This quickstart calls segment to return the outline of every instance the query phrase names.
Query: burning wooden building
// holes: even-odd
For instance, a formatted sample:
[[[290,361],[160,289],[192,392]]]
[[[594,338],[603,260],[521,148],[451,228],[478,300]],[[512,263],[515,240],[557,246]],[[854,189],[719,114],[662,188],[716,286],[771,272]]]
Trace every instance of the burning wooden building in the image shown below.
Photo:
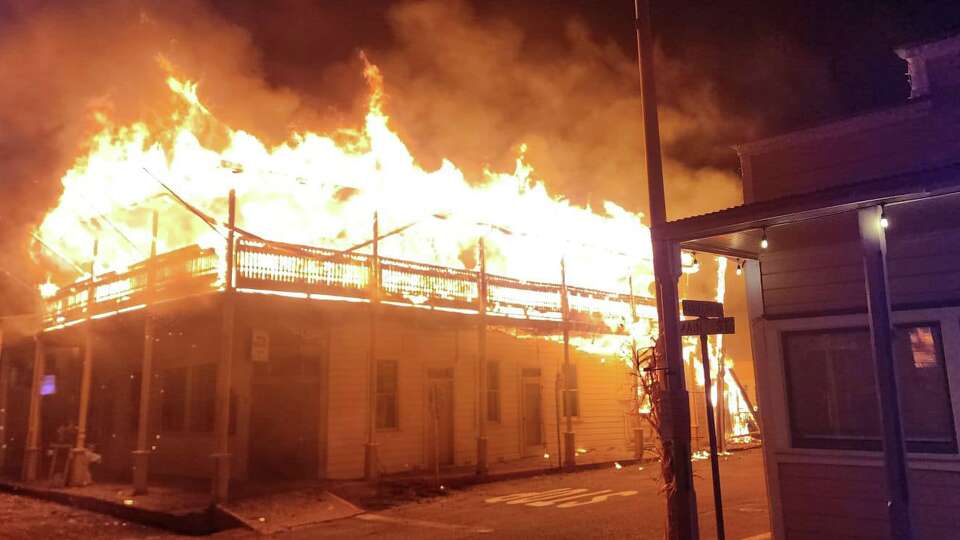
[[[41,258],[51,269],[51,279],[43,287],[38,328],[4,344],[0,398],[5,403],[3,465],[30,480],[56,473],[76,484],[86,482],[84,462],[97,455],[96,474],[128,477],[141,492],[153,477],[213,477],[216,497],[226,498],[230,480],[293,478],[357,478],[450,465],[474,466],[481,475],[492,462],[536,455],[544,464],[571,465],[579,452],[602,451],[633,455],[639,424],[637,384],[622,347],[650,337],[656,312],[650,292],[649,235],[639,216],[608,203],[602,214],[549,195],[520,156],[514,173],[491,173],[477,186],[448,162],[433,172],[420,169],[381,111],[379,73],[367,66],[373,89],[365,129],[328,137],[310,133],[269,149],[252,136],[223,126],[199,100],[196,87],[170,76],[175,113],[158,125],[104,126],[63,180],[64,194],[34,235]]]

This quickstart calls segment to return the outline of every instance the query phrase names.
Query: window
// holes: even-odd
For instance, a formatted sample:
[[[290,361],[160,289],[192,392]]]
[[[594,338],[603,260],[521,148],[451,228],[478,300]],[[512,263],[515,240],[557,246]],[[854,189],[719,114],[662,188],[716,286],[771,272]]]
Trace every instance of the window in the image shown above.
[[[487,362],[486,367],[487,402],[487,421],[492,422],[501,422],[500,391],[499,362]]]
[[[214,431],[217,366],[212,362],[191,367],[190,396],[190,431],[197,432],[210,432]]]
[[[881,448],[882,431],[878,397],[876,391],[871,337],[867,328],[849,328],[804,332],[784,333],[783,338],[784,359],[793,443],[795,447],[876,450]],[[908,450],[914,452],[957,453],[957,449],[940,332],[938,324],[916,324],[896,328],[894,336],[894,350],[903,425]]]
[[[563,365],[564,381],[564,416],[569,416],[576,417],[580,416],[579,405],[579,396],[577,372],[577,365],[573,363]]]
[[[398,362],[394,360],[380,360],[377,365],[376,398],[376,425],[378,429],[398,429]]]
[[[163,431],[182,431],[185,427],[186,417],[187,367],[176,368],[164,369],[161,375],[161,391],[162,395],[161,416],[161,427]]]

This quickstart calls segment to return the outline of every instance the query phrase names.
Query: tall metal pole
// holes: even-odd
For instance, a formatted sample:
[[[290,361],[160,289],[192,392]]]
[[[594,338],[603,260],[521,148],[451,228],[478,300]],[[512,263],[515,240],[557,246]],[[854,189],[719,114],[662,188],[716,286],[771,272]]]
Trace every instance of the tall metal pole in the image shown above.
[[[90,265],[90,284],[88,289],[87,306],[87,320],[84,326],[84,343],[77,430],[75,445],[71,453],[68,472],[70,485],[86,485],[90,483],[89,466],[86,457],[86,441],[92,373],[94,341],[94,325],[93,312],[96,301],[96,261],[98,254],[98,240],[94,239],[93,254]]]
[[[380,273],[379,248],[379,219],[378,212],[375,212],[373,218],[373,253],[371,261],[370,288],[370,306],[368,360],[369,383],[368,390],[369,394],[368,405],[369,410],[368,427],[368,438],[365,447],[365,478],[369,481],[376,481],[379,477],[378,447],[376,440],[376,431],[378,363],[376,353],[377,331],[377,319],[379,312],[381,278]]]
[[[679,301],[677,287],[680,271],[679,250],[676,245],[659,239],[652,233],[654,273],[656,284],[660,338],[666,364],[666,375],[662,380],[665,386],[661,432],[664,456],[670,466],[665,469],[672,477],[665,479],[669,487],[667,491],[668,538],[676,539],[698,538],[697,509],[690,457],[690,407],[684,379],[684,368],[679,327]],[[654,228],[666,222],[665,200],[653,60],[654,49],[649,0],[635,0],[635,15],[644,128],[646,174],[649,197],[651,224]]]
[[[718,540],[725,540],[724,523],[719,470],[717,434],[714,419],[714,409],[711,397],[711,383],[708,340],[708,336],[700,335],[701,357],[704,375],[704,387],[710,449],[710,454],[715,512]]]
[[[485,251],[485,241],[482,236],[478,242],[479,271],[478,276],[478,391],[479,395],[478,404],[479,411],[477,449],[477,464],[476,471],[477,475],[484,475],[488,472],[487,455],[488,448],[487,439],[488,402],[487,389],[487,285]]]
[[[879,396],[883,433],[883,443],[891,537],[896,540],[908,540],[913,538],[908,485],[908,472],[893,349],[893,334],[887,285],[886,251],[885,232],[880,223],[882,209],[877,206],[859,210],[859,228],[863,253],[864,269],[875,369],[876,384]]]
[[[230,409],[234,352],[235,288],[234,278],[236,213],[236,192],[231,188],[228,199],[228,230],[226,250],[225,281],[221,318],[220,353],[216,382],[215,437],[214,470],[212,492],[214,502],[219,503],[225,502],[229,497],[231,456],[229,442]]]
[[[152,232],[150,252],[150,257],[147,262],[147,271],[146,302],[143,345],[143,353],[140,383],[140,395],[138,415],[137,447],[133,454],[134,461],[133,470],[134,494],[145,494],[148,490],[149,457],[151,453],[148,447],[150,400],[153,371],[152,367],[155,337],[155,320],[152,304],[155,300],[154,294],[156,275],[156,263],[158,227],[158,211],[154,210],[152,216]]]
[[[572,469],[576,464],[576,449],[575,434],[573,430],[572,417],[571,381],[569,332],[570,334],[568,292],[566,282],[565,259],[561,257],[561,306],[563,341],[564,375],[564,388],[563,392],[566,423],[564,437],[563,462],[565,468]]]

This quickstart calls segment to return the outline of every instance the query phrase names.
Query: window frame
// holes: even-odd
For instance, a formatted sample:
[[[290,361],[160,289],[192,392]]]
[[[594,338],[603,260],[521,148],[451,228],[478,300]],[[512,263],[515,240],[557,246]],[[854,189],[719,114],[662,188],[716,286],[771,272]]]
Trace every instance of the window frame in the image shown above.
[[[561,364],[561,370],[563,374],[563,381],[562,394],[563,398],[562,413],[562,418],[580,419],[582,414],[582,410],[579,391],[579,369],[577,361],[571,361],[567,364]],[[567,373],[568,368],[573,370],[576,385],[570,389]],[[575,414],[568,414],[568,404],[571,394],[575,410]]]
[[[502,390],[501,386],[502,382],[501,367],[499,361],[495,360],[486,362],[486,422],[491,423],[502,423],[502,404],[501,400]],[[491,406],[494,405],[496,414],[494,419],[491,416]],[[496,385],[491,383],[496,380]],[[492,367],[493,373],[490,372]]]
[[[787,347],[788,337],[800,335],[818,335],[863,332],[870,334],[870,325],[852,323],[825,327],[811,327],[791,329],[782,328],[778,329],[779,343],[781,354],[782,382],[784,390],[784,404],[786,415],[786,433],[789,446],[796,449],[811,450],[829,450],[877,452],[882,451],[882,433],[877,439],[864,437],[858,438],[802,437],[795,430],[796,418],[793,406],[794,400],[791,378],[791,368],[790,353]],[[950,370],[948,363],[943,327],[945,320],[934,317],[893,323],[894,330],[928,327],[933,330],[935,342],[947,398],[947,408],[950,414],[952,438],[947,442],[915,441],[905,440],[906,451],[911,454],[925,454],[941,456],[960,456],[957,440],[955,405],[951,388]],[[876,393],[875,376],[872,383]],[[877,400],[878,415],[880,405]],[[902,386],[898,383],[898,391]]]
[[[400,401],[399,397],[400,393],[400,361],[392,358],[379,358],[376,363],[377,368],[375,386],[375,400],[374,423],[377,431],[389,432],[392,431],[399,431],[401,426],[399,405]],[[382,367],[386,363],[391,363],[394,365],[393,398],[394,421],[393,425],[381,425],[380,412],[380,404],[381,396],[388,396],[392,394],[381,390],[380,379]]]

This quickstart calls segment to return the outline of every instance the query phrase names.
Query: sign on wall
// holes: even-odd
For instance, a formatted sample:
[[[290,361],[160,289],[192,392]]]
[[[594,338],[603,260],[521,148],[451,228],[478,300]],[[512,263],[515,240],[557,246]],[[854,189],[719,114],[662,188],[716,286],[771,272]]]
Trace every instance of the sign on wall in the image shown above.
[[[269,362],[269,334],[267,331],[260,329],[253,329],[252,333],[251,348],[251,360],[255,363],[264,363]]]

